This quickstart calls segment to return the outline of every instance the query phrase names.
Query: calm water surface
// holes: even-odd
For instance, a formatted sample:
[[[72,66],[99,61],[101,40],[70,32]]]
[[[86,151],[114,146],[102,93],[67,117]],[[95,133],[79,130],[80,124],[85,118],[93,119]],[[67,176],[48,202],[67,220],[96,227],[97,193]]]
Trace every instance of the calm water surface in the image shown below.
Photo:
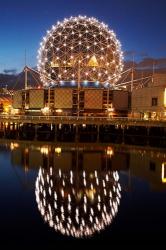
[[[45,144],[8,141],[3,141],[0,145],[0,236],[0,245],[27,246],[55,246],[60,242],[74,243],[100,241],[110,242],[110,244],[141,243],[155,243],[159,244],[164,243],[165,239],[166,211],[166,152],[162,149],[154,149],[113,145],[77,144]]]

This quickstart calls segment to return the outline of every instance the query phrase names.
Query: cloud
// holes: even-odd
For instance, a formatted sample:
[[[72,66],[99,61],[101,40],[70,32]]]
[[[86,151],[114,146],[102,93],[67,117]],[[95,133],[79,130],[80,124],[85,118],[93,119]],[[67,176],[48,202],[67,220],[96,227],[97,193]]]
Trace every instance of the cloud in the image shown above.
[[[124,55],[127,56],[132,56],[137,52],[133,50],[128,50],[130,51],[124,51]]]
[[[124,56],[132,58],[134,55],[134,58],[141,57],[141,58],[148,57],[149,56],[147,52],[143,51],[139,51],[129,50],[130,51],[125,51],[124,54]]]
[[[130,60],[126,60],[124,63],[124,65],[125,69],[132,68],[134,65],[134,68],[137,68],[137,63],[136,62],[132,63],[134,62]]]
[[[138,55],[143,58],[146,57],[148,57],[149,56],[147,52],[142,51],[141,53],[140,51]]]
[[[166,50],[166,44],[162,44],[161,46],[156,49],[159,51],[165,52]]]
[[[166,68],[166,58],[154,58],[149,57],[145,58],[137,64],[137,67],[140,68],[148,68],[146,69],[150,68],[154,68],[153,67],[154,64],[155,68],[160,68],[158,69],[165,68]]]
[[[5,69],[2,71],[6,74],[13,74],[13,75],[17,73],[17,69],[13,68],[14,69]]]
[[[152,71],[153,69],[153,65],[155,69],[155,70],[159,70],[159,71],[161,70],[165,72],[166,70],[166,59],[165,57],[161,58],[146,57],[141,60],[139,61],[134,61],[134,68],[136,69],[145,71],[148,70]],[[124,62],[125,68],[126,69],[133,67],[133,61],[131,60],[127,60]]]

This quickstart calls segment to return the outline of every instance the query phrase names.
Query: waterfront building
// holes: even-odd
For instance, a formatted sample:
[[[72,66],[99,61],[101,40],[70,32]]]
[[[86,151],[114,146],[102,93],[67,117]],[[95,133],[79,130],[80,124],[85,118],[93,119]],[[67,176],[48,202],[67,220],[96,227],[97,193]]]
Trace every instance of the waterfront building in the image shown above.
[[[165,118],[166,116],[166,74],[161,74],[155,73],[153,76],[152,81],[148,83],[146,87],[138,88],[139,89],[134,89],[132,93],[132,113],[134,117],[149,119],[150,118],[154,119],[158,119]]]
[[[42,40],[38,54],[38,71],[42,85],[36,89],[28,89],[27,74],[27,70],[25,67],[25,90],[21,90],[14,93],[13,100],[13,111],[18,113],[55,115],[90,116],[127,116],[129,105],[129,95],[128,91],[119,89],[117,85],[122,73],[123,67],[123,54],[121,49],[121,45],[114,32],[108,28],[108,26],[94,18],[88,18],[84,15],[67,19],[52,26],[51,30],[47,31],[47,35]]]
[[[128,112],[129,106],[130,93],[128,91],[118,90],[108,90],[104,88],[98,87],[93,87],[89,88],[83,86],[79,92],[79,104],[78,101],[78,89],[69,85],[67,86],[50,88],[32,89],[20,90],[15,92],[13,96],[13,110],[19,114],[42,115],[53,115],[70,116],[74,116],[78,115],[78,104],[79,106],[79,116],[127,116]]]
[[[12,99],[10,95],[8,94],[0,94],[0,113],[3,114],[8,114],[10,112],[12,104]]]
[[[84,116],[107,117],[124,117],[132,115],[133,117],[149,119],[150,118],[157,119],[164,118],[166,114],[166,75],[156,73],[149,77],[142,78],[137,82],[133,77],[133,69],[131,70],[131,80],[124,84],[122,75],[127,71],[123,71],[123,54],[121,49],[121,45],[114,32],[108,28],[108,26],[100,22],[94,18],[88,18],[84,16],[79,16],[67,19],[52,26],[42,41],[38,53],[38,63],[37,67],[41,83],[37,88],[30,88],[27,79],[27,67],[25,67],[25,89],[21,90],[15,91],[13,95],[13,105],[12,114],[46,115],[57,116]],[[148,84],[141,84],[142,79],[148,79]]]

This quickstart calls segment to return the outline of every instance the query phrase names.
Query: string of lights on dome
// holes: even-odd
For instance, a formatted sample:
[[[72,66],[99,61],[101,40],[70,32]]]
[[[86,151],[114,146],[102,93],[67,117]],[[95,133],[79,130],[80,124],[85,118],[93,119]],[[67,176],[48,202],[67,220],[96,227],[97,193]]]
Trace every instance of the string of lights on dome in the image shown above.
[[[62,81],[74,81],[79,82],[84,81],[104,83],[104,82],[108,82],[114,85],[120,78],[123,68],[123,54],[121,49],[121,45],[114,32],[108,28],[106,24],[100,22],[94,18],[88,18],[85,16],[79,16],[77,17],[71,17],[61,22],[57,22],[57,24],[52,26],[51,30],[47,31],[47,35],[43,39],[40,45],[40,48],[38,52],[38,70],[40,73],[41,80],[46,87],[51,82],[59,83]]]

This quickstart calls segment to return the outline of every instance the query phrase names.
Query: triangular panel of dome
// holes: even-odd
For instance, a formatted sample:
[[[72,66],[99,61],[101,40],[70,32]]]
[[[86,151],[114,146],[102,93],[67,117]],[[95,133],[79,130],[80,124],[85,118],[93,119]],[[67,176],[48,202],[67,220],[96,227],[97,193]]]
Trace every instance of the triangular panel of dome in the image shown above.
[[[90,59],[88,63],[88,66],[93,67],[98,67],[99,65],[95,55],[93,55]]]
[[[53,58],[53,60],[51,62],[51,67],[54,68],[58,68],[59,67],[59,63],[57,62],[55,58]]]

